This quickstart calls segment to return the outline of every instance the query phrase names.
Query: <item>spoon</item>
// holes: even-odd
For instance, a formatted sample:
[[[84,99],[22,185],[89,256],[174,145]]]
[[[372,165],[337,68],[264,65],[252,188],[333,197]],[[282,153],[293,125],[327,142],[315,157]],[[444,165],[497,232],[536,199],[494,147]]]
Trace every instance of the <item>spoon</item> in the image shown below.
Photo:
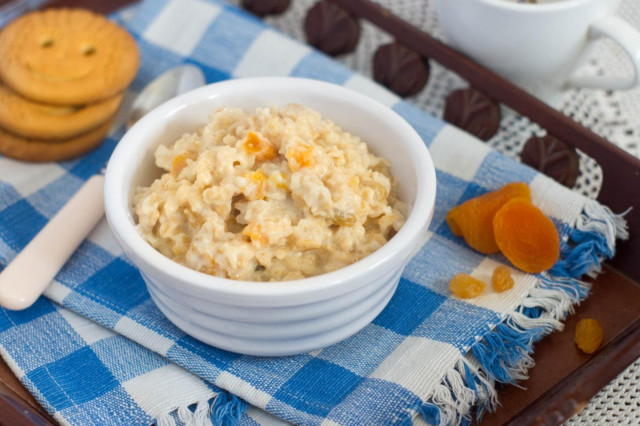
[[[56,214],[0,274],[0,306],[13,310],[22,310],[32,305],[47,287],[77,248],[104,215],[103,192],[104,177],[101,173],[90,178],[80,189]],[[131,104],[126,125],[127,130],[152,109],[164,102],[180,94],[204,85],[205,81],[202,71],[193,65],[184,65],[172,69],[159,76],[145,87]]]

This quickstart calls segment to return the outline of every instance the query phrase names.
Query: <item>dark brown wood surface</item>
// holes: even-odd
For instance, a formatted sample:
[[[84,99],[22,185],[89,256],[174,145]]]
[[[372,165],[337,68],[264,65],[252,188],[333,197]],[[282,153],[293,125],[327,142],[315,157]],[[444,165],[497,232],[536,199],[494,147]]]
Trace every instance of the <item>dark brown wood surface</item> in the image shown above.
[[[360,17],[368,20],[391,34],[399,41],[423,55],[435,60],[468,80],[470,84],[531,119],[556,136],[572,144],[597,160],[603,169],[604,178],[600,201],[618,211],[625,210],[632,201],[637,206],[627,217],[631,226],[632,237],[628,242],[620,244],[614,264],[606,266],[604,273],[594,280],[592,294],[567,320],[563,331],[554,333],[536,344],[534,357],[537,365],[530,370],[530,379],[520,385],[524,387],[505,386],[499,391],[501,406],[496,412],[486,417],[482,425],[515,424],[560,424],[583,406],[593,395],[640,355],[640,267],[636,264],[640,254],[640,207],[640,161],[455,51],[397,18],[378,6],[366,0],[334,0]],[[38,425],[55,423],[21,384],[4,362],[0,360],[0,425]],[[576,349],[573,338],[576,321],[586,317],[597,319],[603,325],[605,336],[602,349],[592,356],[587,356]],[[103,2],[96,0],[53,0],[48,6],[86,7],[105,14],[132,1],[126,0]],[[0,7],[9,2],[0,0]]]
[[[605,267],[605,272],[592,282],[592,293],[565,322],[565,327],[563,331],[550,334],[535,345],[534,350],[535,365],[530,371],[530,378],[521,384],[522,388],[514,386],[503,387],[499,392],[500,408],[494,413],[486,417],[481,425],[498,425],[510,422],[515,425],[540,424],[557,424],[567,419],[586,405],[590,398],[640,356],[640,286],[609,267]],[[582,318],[594,318],[602,325],[604,332],[602,349],[594,355],[587,355],[578,350],[574,342],[575,325]]]
[[[54,421],[35,399],[23,386],[4,361],[0,357],[0,425],[6,426],[23,425],[48,425],[55,424]]]

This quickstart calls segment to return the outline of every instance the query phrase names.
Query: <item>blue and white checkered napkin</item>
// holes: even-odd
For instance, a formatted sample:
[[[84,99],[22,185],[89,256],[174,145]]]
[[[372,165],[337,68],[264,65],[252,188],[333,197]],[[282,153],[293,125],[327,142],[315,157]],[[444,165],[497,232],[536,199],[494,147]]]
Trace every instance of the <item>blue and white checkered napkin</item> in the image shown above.
[[[428,146],[437,167],[438,191],[430,237],[408,266],[388,307],[365,329],[345,341],[314,353],[276,358],[244,356],[205,345],[184,334],[164,318],[151,301],[139,274],[117,247],[105,221],[100,224],[59,274],[38,303],[24,312],[0,311],[0,352],[25,385],[59,422],[74,424],[168,424],[273,423],[280,419],[299,424],[465,423],[496,405],[495,382],[510,382],[524,378],[531,361],[532,343],[548,332],[562,327],[560,320],[589,292],[578,277],[598,270],[601,259],[613,256],[615,238],[625,236],[624,222],[606,208],[487,148],[483,143],[404,102],[363,76],[357,75],[318,52],[275,31],[241,11],[213,0],[145,0],[133,11],[126,25],[138,40],[142,55],[141,68],[128,99],[161,72],[186,61],[202,67],[209,82],[258,75],[291,75],[326,80],[360,91],[391,107],[415,127]],[[455,273],[466,272],[486,281],[496,265],[507,262],[502,256],[483,256],[469,249],[460,238],[453,236],[445,222],[445,214],[453,205],[512,181],[525,181],[531,186],[534,202],[553,218],[563,238],[562,260],[546,275],[533,276],[514,271],[515,288],[499,295],[490,289],[479,298],[464,301],[451,297],[447,283]],[[0,157],[0,265],[6,265],[91,174],[100,170],[123,132],[121,125],[98,150],[77,161],[55,164],[31,165]]]

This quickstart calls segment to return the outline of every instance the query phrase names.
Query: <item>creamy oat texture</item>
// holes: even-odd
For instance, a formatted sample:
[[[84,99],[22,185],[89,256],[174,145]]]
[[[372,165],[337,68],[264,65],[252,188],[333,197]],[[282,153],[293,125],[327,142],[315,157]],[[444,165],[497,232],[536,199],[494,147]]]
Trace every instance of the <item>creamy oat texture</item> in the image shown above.
[[[137,230],[150,244],[166,256],[193,269],[217,276],[240,280],[259,281],[291,280],[325,273],[353,263],[381,247],[403,224],[405,206],[395,195],[387,161],[371,153],[364,142],[308,108],[295,104],[279,108],[263,108],[249,114],[238,108],[222,107],[213,113],[208,124],[197,133],[186,134],[171,146],[160,145],[155,153],[156,164],[166,172],[148,187],[137,187],[133,204],[138,218]]]

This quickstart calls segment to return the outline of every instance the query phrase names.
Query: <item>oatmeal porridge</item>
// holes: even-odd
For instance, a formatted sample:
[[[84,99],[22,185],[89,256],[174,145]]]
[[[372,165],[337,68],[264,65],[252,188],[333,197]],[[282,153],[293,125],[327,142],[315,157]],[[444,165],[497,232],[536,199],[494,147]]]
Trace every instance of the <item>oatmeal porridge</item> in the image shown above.
[[[294,103],[281,108],[261,108],[250,114],[238,108],[221,107],[212,114],[208,123],[196,133],[187,134],[170,146],[160,145],[155,152],[156,163],[165,173],[149,186],[136,188],[134,202],[138,232],[156,249],[166,256],[193,269],[216,276],[240,280],[259,281],[291,280],[326,273],[353,263],[373,252],[387,242],[404,223],[405,206],[396,196],[388,162],[370,152],[365,142],[307,108]]]

